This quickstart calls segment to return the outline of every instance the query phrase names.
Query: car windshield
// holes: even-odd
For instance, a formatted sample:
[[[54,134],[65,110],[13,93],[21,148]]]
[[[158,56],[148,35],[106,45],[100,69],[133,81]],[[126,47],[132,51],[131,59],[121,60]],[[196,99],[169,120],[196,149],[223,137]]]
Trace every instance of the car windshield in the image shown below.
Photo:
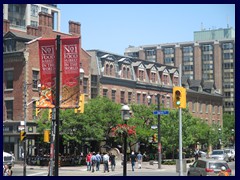
[[[218,155],[223,154],[223,151],[214,151],[213,150],[212,155]]]
[[[229,168],[227,164],[225,163],[209,163],[209,168],[212,169],[221,169],[222,166],[225,166],[227,170]]]

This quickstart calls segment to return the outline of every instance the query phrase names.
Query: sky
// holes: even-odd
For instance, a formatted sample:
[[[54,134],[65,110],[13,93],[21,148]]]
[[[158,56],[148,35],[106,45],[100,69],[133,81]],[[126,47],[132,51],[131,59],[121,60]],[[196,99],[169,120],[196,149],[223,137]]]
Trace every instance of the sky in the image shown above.
[[[98,49],[116,54],[123,55],[125,50],[129,45],[134,46],[149,45],[167,43],[171,43],[193,41],[194,37],[194,31],[199,31],[203,28],[207,30],[212,29],[227,28],[227,24],[235,29],[235,4],[57,4],[57,6],[61,12],[61,32],[68,33],[68,22],[69,20],[81,23],[82,47],[85,50]]]

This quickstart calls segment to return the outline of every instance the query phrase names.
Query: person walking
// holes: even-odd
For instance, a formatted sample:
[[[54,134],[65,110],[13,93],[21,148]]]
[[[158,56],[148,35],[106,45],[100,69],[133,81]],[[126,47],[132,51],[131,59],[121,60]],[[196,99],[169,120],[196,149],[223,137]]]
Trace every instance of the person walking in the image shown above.
[[[130,156],[131,163],[132,167],[132,171],[134,171],[136,159],[136,156],[134,152],[132,152]]]
[[[7,164],[5,164],[3,170],[3,176],[12,176],[12,173],[11,166]]]
[[[221,170],[218,174],[218,176],[229,176],[229,174],[226,170],[226,168],[227,167],[223,166],[222,165]]]
[[[87,171],[91,171],[91,156],[92,156],[91,152],[89,152],[86,157]]]
[[[92,172],[96,171],[94,169],[96,165],[97,157],[96,159],[96,154],[97,153],[93,152],[91,158],[91,162]]]
[[[96,171],[99,171],[101,162],[102,160],[100,153],[98,152],[96,155],[96,161],[97,159],[96,164]]]
[[[114,171],[115,169],[116,164],[115,159],[115,155],[111,153],[110,156],[111,170]]]
[[[108,153],[104,153],[103,158],[104,170],[104,174],[107,170],[109,173],[109,164],[108,166],[109,161],[109,157]]]
[[[138,165],[138,169],[141,169],[142,165],[142,161],[143,155],[139,152],[137,155]]]
[[[198,160],[199,154],[199,150],[197,149],[196,148],[194,154],[195,160]]]

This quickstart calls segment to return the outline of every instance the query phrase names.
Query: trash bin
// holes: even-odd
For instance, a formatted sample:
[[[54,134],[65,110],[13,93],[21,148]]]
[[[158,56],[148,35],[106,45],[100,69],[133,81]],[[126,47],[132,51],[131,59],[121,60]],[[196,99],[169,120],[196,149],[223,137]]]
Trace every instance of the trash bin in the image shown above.
[[[186,159],[182,159],[182,166],[183,172],[187,172],[187,166]],[[176,172],[180,172],[180,161],[178,158],[176,161]]]

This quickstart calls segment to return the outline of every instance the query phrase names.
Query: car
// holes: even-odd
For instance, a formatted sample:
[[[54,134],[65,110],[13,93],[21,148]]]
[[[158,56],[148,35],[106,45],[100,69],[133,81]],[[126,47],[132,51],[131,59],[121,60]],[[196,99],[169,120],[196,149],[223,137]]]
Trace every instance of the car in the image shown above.
[[[13,155],[9,153],[3,151],[3,166],[5,164],[12,165],[14,161],[14,159],[15,159]]]
[[[225,154],[226,152],[229,158],[229,161],[233,161],[231,160],[235,161],[235,150],[230,148],[226,148],[225,150],[224,148]]]
[[[191,165],[189,167],[187,174],[189,176],[217,176],[220,171],[221,171],[221,167],[223,166],[225,167],[227,172],[231,175],[231,169],[229,167],[227,162],[222,160],[206,159],[198,159]]]
[[[212,158],[216,160],[223,160],[227,162],[229,162],[229,158],[227,152],[226,154],[225,150],[219,149],[217,150],[213,150],[210,156],[210,158]]]

